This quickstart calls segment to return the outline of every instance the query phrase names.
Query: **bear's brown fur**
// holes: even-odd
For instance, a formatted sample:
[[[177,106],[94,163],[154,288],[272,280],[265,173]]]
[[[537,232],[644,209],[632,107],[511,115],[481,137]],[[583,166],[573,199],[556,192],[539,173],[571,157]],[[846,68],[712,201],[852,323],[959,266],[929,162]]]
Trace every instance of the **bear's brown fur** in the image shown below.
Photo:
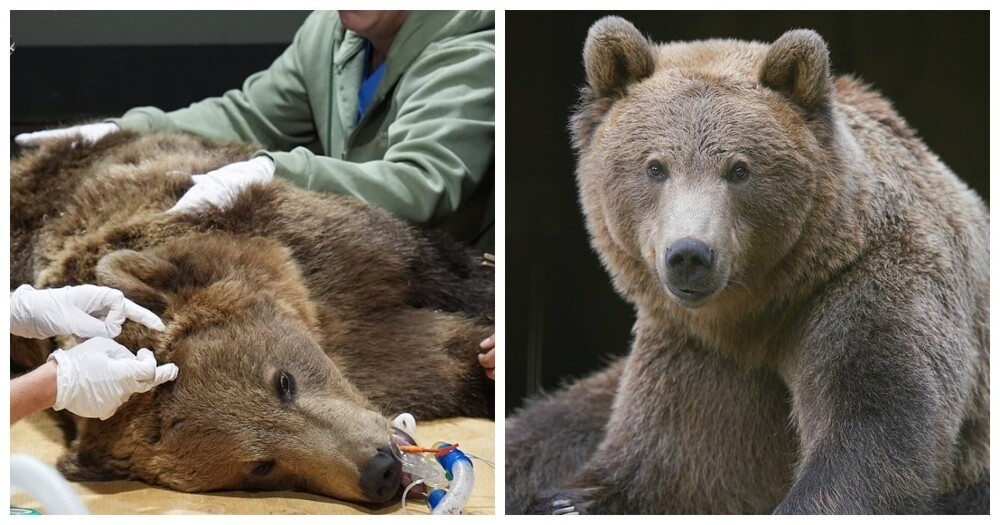
[[[618,289],[637,309],[633,349],[624,362],[525,408],[507,421],[507,513],[830,513],[989,512],[989,225],[987,207],[913,133],[886,100],[853,77],[831,78],[826,44],[814,31],[792,30],[771,44],[719,40],[653,45],[625,20],[610,16],[592,26],[584,50],[588,83],[572,121],[580,195],[593,245]]]
[[[52,143],[13,162],[11,180],[11,289],[24,282],[43,287],[94,283],[114,287],[160,315],[168,328],[162,334],[128,322],[117,340],[131,349],[152,348],[158,361],[178,364],[178,380],[133,397],[106,421],[77,418],[69,429],[70,448],[57,465],[70,480],[138,479],[184,491],[232,489],[301,490],[355,501],[386,501],[396,491],[376,497],[363,492],[360,480],[365,463],[390,444],[388,416],[407,410],[420,419],[456,416],[493,417],[493,385],[477,362],[478,343],[492,332],[493,272],[465,250],[430,233],[414,229],[355,199],[305,192],[282,182],[251,186],[224,208],[207,206],[195,213],[164,213],[192,184],[189,176],[252,156],[254,147],[179,135],[142,135],[122,131],[91,145],[63,141]],[[54,342],[12,338],[12,362],[24,370],[41,364]],[[60,339],[63,349],[74,342]]]

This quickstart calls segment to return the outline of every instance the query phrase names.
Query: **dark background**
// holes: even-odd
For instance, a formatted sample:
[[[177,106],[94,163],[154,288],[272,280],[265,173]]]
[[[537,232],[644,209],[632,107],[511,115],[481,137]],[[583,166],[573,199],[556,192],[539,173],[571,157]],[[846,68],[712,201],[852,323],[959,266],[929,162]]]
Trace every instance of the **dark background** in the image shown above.
[[[812,28],[828,41],[834,74],[854,73],[884,93],[935,153],[984,198],[988,198],[988,123],[989,25],[987,12],[837,12],[693,12],[557,13],[506,12],[506,224],[507,238],[506,283],[506,404],[508,413],[521,405],[524,398],[600,367],[609,356],[627,353],[633,316],[631,307],[616,295],[595,254],[590,250],[576,196],[573,158],[566,129],[569,114],[584,80],[581,52],[588,27],[604,14],[616,14],[632,21],[641,32],[658,42],[712,38],[750,39],[771,42],[791,28]]]
[[[197,101],[241,86],[246,77],[269,66],[291,42],[295,32],[308,15],[308,11],[86,11],[11,11],[11,33],[17,47],[11,57],[11,138],[18,133],[120,115],[132,107],[152,105],[165,110],[179,109]]]

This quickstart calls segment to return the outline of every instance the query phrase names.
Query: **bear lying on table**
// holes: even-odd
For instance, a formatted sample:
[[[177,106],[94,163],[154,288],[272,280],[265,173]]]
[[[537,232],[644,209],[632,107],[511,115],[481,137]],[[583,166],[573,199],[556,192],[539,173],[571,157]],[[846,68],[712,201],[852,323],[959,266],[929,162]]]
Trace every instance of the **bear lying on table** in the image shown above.
[[[162,334],[128,322],[117,340],[131,349],[151,348],[159,362],[175,362],[181,370],[176,381],[132,398],[108,421],[66,417],[68,450],[56,467],[71,480],[137,479],[187,492],[223,490],[298,490],[359,502],[386,502],[397,494],[401,480],[399,465],[390,452],[390,416],[408,410],[420,420],[454,416],[493,417],[494,388],[477,361],[478,343],[493,331],[493,274],[474,255],[436,234],[415,229],[355,199],[310,193],[280,182],[248,187],[226,208],[205,207],[196,213],[164,213],[193,184],[188,176],[251,157],[255,147],[185,136],[120,132],[92,144],[56,141],[11,162],[11,289],[28,282],[37,288],[92,283],[113,287],[160,315],[167,327]],[[24,370],[40,365],[56,343],[12,338],[12,364]]]

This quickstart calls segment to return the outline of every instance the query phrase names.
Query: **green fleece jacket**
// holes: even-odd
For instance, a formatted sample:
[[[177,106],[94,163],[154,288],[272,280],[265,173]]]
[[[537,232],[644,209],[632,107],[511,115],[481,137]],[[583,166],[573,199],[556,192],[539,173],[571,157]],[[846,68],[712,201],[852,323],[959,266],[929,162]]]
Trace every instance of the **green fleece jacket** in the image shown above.
[[[409,14],[387,55],[387,70],[364,117],[359,123],[357,100],[364,67],[363,39],[343,27],[336,12],[315,12],[309,16],[286,51],[267,69],[250,76],[241,88],[169,113],[153,107],[134,108],[113,122],[126,129],[186,132],[207,137],[261,143],[275,163],[277,175],[307,189],[355,196],[413,223],[443,227],[469,240],[478,235],[480,247],[488,248],[481,238],[493,222],[492,186],[476,191],[485,177],[492,177],[494,138],[494,15],[492,11],[416,11]],[[472,214],[461,208],[468,201],[476,201],[479,211]],[[441,221],[457,217],[466,224],[449,227]],[[324,155],[317,155],[305,146],[319,142]]]

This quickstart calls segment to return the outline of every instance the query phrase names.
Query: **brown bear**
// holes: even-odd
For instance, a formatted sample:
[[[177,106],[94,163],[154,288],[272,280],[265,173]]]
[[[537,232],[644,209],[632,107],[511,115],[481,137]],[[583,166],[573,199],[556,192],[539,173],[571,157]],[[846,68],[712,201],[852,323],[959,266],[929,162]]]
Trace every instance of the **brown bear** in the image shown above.
[[[920,141],[887,100],[854,77],[832,77],[825,40],[811,30],[791,30],[771,44],[723,40],[655,45],[622,18],[607,17],[592,25],[583,51],[587,80],[571,122],[580,197],[592,243],[619,292],[635,306],[637,316],[631,353],[605,370],[534,402],[508,419],[506,426],[506,504],[508,513],[888,513],[957,512],[989,513],[989,223],[987,206]]]
[[[396,496],[402,478],[387,417],[408,410],[419,420],[451,416],[494,417],[494,386],[477,362],[478,343],[491,333],[493,321],[493,274],[474,254],[440,236],[407,225],[352,198],[310,193],[280,182],[248,187],[227,207],[206,206],[194,213],[165,213],[192,184],[189,176],[252,157],[255,147],[186,136],[120,132],[91,145],[64,140],[17,158],[11,169],[11,289],[24,282],[43,288],[90,283],[111,286],[160,315],[167,327],[162,334],[128,322],[117,340],[133,350],[150,347],[159,362],[176,362],[180,371],[177,380],[132,398],[109,420],[72,418],[66,428],[70,449],[58,462],[58,469],[71,480],[137,479],[182,491],[245,490],[300,490],[346,500],[381,503]],[[12,363],[22,371],[41,364],[56,342],[12,338]],[[73,341],[58,341],[66,349]]]

